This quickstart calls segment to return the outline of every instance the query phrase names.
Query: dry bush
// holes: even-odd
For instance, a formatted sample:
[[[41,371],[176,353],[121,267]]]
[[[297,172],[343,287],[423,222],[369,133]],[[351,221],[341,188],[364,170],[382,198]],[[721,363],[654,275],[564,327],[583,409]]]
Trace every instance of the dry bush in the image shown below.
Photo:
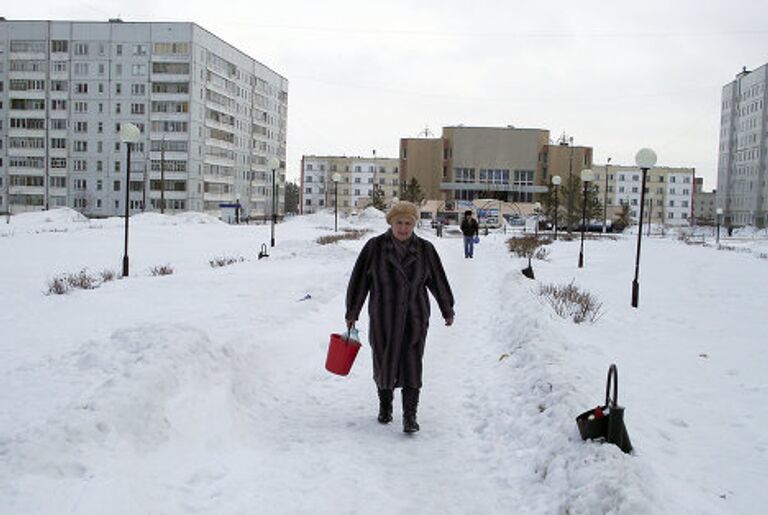
[[[174,271],[172,267],[168,264],[164,265],[153,266],[150,270],[151,276],[160,276],[171,275]]]
[[[538,237],[535,235],[524,235],[524,236],[508,239],[507,244],[510,251],[511,252],[522,258],[532,258],[541,259],[547,256],[549,252],[542,254],[542,258],[537,257],[538,251],[540,246],[551,244],[552,242],[549,238],[543,237]]]
[[[104,269],[100,274],[101,281],[102,283],[109,282],[116,279],[117,275],[115,271],[114,270]]]
[[[337,234],[325,236],[320,237],[316,240],[318,244],[325,245],[337,242],[341,240],[356,240],[360,239],[363,235],[370,231],[369,230],[349,229],[342,229],[343,234]]]
[[[47,286],[46,295],[59,295],[64,294],[73,289],[96,289],[103,281],[97,276],[88,274],[85,268],[79,272],[74,274],[69,273],[56,276],[48,282]]]
[[[60,276],[55,277],[48,282],[47,288],[46,295],[61,295],[67,293],[70,289],[69,283],[67,282],[66,277]]]
[[[540,285],[539,293],[553,308],[556,313],[563,318],[570,318],[576,323],[580,323],[585,321],[593,323],[601,317],[603,313],[601,312],[602,304],[595,296],[586,291],[582,291],[572,282],[567,285]]]
[[[98,277],[89,275],[86,271],[86,269],[83,269],[76,274],[68,274],[66,277],[67,282],[71,288],[82,289],[94,289],[100,285]]]
[[[224,267],[235,263],[242,262],[246,259],[241,256],[235,257],[227,256],[222,257],[217,257],[213,259],[209,260],[210,266],[213,268]]]

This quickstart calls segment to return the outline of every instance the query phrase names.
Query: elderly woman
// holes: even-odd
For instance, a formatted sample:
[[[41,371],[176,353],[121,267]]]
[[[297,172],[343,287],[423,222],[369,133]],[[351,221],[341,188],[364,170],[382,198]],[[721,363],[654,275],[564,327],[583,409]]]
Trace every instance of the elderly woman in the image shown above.
[[[385,424],[392,421],[393,389],[402,387],[403,429],[408,434],[419,430],[416,415],[422,379],[422,360],[430,315],[430,305],[427,290],[431,292],[436,301],[447,326],[452,325],[454,317],[452,292],[438,254],[431,243],[412,234],[419,215],[416,206],[409,202],[402,201],[392,207],[385,218],[391,227],[387,232],[369,240],[358,257],[349,281],[346,298],[346,321],[349,328],[355,324],[366,298],[370,294],[368,305],[370,322],[369,337],[373,360],[373,377],[378,389],[379,401],[378,422]]]

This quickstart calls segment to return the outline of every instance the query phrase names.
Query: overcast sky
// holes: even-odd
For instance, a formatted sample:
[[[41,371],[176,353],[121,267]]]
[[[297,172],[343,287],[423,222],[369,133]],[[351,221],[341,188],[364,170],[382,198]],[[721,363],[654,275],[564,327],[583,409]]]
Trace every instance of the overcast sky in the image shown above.
[[[400,137],[416,137],[427,127],[436,137],[446,125],[526,127],[548,129],[553,140],[565,132],[576,144],[594,147],[594,162],[633,165],[635,152],[646,145],[656,150],[660,165],[695,167],[709,191],[715,187],[721,89],[744,66],[751,70],[768,62],[768,20],[765,1],[751,0],[722,1],[702,0],[589,1],[441,0],[389,0],[385,2],[339,0],[209,1],[190,0],[132,1],[37,0],[29,3],[6,2],[1,15],[10,20],[29,19],[102,20],[119,16],[125,21],[193,21],[289,79],[289,103],[287,172],[290,179],[298,177],[302,154],[329,154],[397,157]]]

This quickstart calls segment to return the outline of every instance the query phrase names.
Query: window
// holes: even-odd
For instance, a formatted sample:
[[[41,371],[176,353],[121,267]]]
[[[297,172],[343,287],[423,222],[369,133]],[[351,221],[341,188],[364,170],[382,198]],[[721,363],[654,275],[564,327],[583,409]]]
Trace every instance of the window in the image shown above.
[[[50,164],[51,168],[58,169],[66,169],[67,165],[67,159],[65,158],[51,158],[50,160]]]
[[[75,43],[74,48],[74,54],[77,55],[88,55],[89,49],[89,47],[87,43]]]
[[[74,132],[81,133],[86,133],[88,130],[88,123],[85,121],[76,121],[75,124]]]
[[[145,104],[141,103],[132,103],[131,106],[131,114],[144,114],[145,112]]]
[[[146,85],[144,84],[139,84],[135,83],[131,85],[131,94],[134,95],[145,95],[146,91]]]
[[[76,152],[86,152],[87,150],[87,141],[76,140],[74,143],[73,151]]]
[[[142,56],[147,54],[147,46],[142,44],[138,44],[133,46],[133,55],[140,55]]]
[[[66,149],[66,138],[51,138],[50,143],[52,144],[50,145],[52,149]]]
[[[82,101],[78,102],[74,102],[74,111],[77,113],[85,113],[88,111],[87,106],[87,102],[83,102]]]
[[[88,92],[88,84],[86,83],[77,83],[75,86],[75,93],[82,94],[83,94]]]
[[[119,180],[115,180],[114,182],[113,180],[113,191],[120,191],[120,182]]]
[[[76,159],[72,161],[72,167],[73,171],[83,172],[87,171],[87,161],[83,159]]]
[[[117,44],[116,47],[116,55],[121,56],[122,56],[123,52],[123,45],[121,44]]]
[[[51,51],[54,53],[64,53],[68,52],[68,40],[51,40]]]
[[[55,99],[51,101],[51,109],[54,110],[66,110],[66,100],[62,99]]]
[[[675,206],[675,202],[674,200],[670,200],[669,203],[669,207],[673,207]]]
[[[88,63],[75,63],[74,66],[74,75],[79,76],[87,76],[89,72],[89,67]]]
[[[133,64],[131,67],[131,73],[135,76],[146,75],[146,65],[144,64]]]

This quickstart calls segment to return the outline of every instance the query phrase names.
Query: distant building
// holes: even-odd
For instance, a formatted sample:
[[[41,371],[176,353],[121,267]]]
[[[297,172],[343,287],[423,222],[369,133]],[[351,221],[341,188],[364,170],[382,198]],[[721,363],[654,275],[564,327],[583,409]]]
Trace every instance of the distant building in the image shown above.
[[[381,191],[385,203],[389,203],[399,195],[400,187],[399,160],[395,158],[331,156],[302,155],[300,185],[300,211],[304,214],[314,213],[327,208],[334,208],[337,193],[338,195],[338,207],[341,212],[359,211],[371,205],[375,189]],[[338,172],[339,183],[334,184],[333,177]]]
[[[550,144],[548,130],[508,127],[479,127],[445,126],[441,138],[401,138],[400,149],[401,180],[409,183],[413,177],[419,182],[428,199],[447,201],[473,201],[479,199],[495,199],[516,203],[529,203],[540,200],[540,195],[546,192],[552,175],[561,175],[564,179],[570,174],[580,174],[581,170],[590,167],[592,162],[592,148],[575,146],[568,139],[559,144]]]
[[[755,225],[763,228],[768,221],[765,214],[768,209],[768,162],[766,158],[768,151],[768,129],[765,112],[768,96],[766,85],[768,77],[768,64],[751,71],[745,68],[737,74],[735,80],[725,85],[722,90],[720,137],[717,188],[717,207],[723,209],[724,223],[728,226]]]
[[[66,205],[90,216],[112,216],[124,214],[127,188],[130,211],[159,210],[162,195],[166,212],[203,211],[218,215],[220,204],[240,204],[242,216],[262,217],[271,213],[272,174],[267,164],[273,156],[283,161],[276,180],[284,185],[288,80],[194,23],[140,22],[9,21],[1,19],[0,30],[0,212],[18,212]],[[119,138],[120,124],[128,121],[139,127],[142,136],[131,152],[131,184],[126,184],[126,148]]]
[[[689,225],[693,216],[693,204],[695,168],[653,167],[647,172],[645,202],[643,223],[670,225]],[[639,221],[642,183],[642,172],[637,166],[594,164],[592,168],[594,175],[594,184],[599,200],[607,206],[609,214],[619,212],[623,204],[629,206],[631,220],[635,223]]]
[[[703,191],[703,178],[697,177],[695,181],[693,205],[693,215],[695,224],[700,225],[712,225],[716,224],[716,190],[709,192]]]

